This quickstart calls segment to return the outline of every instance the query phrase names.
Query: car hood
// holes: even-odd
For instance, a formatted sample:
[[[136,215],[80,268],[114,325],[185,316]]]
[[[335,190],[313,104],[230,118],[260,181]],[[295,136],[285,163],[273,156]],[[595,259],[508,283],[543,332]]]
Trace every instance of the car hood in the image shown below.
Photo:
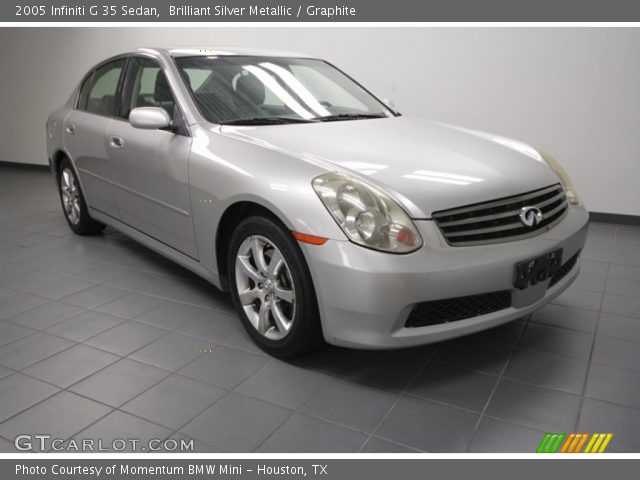
[[[558,179],[536,151],[528,145],[502,137],[421,119],[402,116],[390,118],[266,126],[224,126],[219,128],[222,134],[280,151],[306,161],[320,164],[329,170],[346,172],[360,176],[386,190],[402,204],[413,218],[429,218],[433,212],[522,193],[558,183]]]

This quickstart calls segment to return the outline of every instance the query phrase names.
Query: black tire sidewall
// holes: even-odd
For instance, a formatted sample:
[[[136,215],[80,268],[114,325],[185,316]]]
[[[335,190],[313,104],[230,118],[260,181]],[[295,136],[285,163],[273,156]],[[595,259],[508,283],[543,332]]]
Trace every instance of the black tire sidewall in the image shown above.
[[[229,286],[236,310],[245,328],[253,339],[262,349],[275,356],[286,357],[309,351],[322,344],[322,337],[316,297],[310,273],[300,246],[287,229],[268,218],[255,216],[247,218],[241,222],[231,236],[228,263]],[[280,251],[289,267],[296,295],[296,310],[292,329],[286,337],[280,340],[270,340],[261,335],[253,326],[247,317],[240,302],[236,284],[235,267],[235,259],[241,243],[248,237],[253,235],[260,235],[272,242]]]

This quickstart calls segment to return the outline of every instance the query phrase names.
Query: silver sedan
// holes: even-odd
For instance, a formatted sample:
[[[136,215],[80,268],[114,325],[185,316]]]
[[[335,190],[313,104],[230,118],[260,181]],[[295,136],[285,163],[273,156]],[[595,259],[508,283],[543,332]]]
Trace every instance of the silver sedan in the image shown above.
[[[177,49],[141,49],[115,56],[95,66],[81,80],[66,104],[51,114],[46,124],[49,161],[57,180],[64,213],[71,229],[79,235],[95,234],[111,226],[201,276],[232,295],[239,316],[250,335],[265,350],[277,356],[294,355],[326,343],[359,348],[394,348],[420,345],[482,330],[530,314],[564,291],[577,277],[589,217],[564,169],[548,155],[516,140],[402,115],[330,63],[304,55],[245,50]]]

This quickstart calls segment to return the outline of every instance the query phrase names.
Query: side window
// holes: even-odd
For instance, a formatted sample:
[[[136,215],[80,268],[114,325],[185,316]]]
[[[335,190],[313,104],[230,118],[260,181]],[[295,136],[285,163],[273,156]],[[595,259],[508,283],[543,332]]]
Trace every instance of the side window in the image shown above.
[[[90,88],[92,83],[93,75],[94,72],[92,70],[86,77],[81,85],[77,104],[77,108],[81,110],[86,110],[87,101],[89,93]]]
[[[81,95],[79,108],[84,107],[86,111],[100,115],[113,116],[116,114],[118,84],[124,68],[125,63],[125,59],[120,59],[102,66],[95,70],[89,83],[90,86],[83,98],[83,93],[81,90]],[[83,92],[86,87],[83,85]]]
[[[159,64],[154,60],[146,58],[133,58],[131,61],[131,66],[127,88],[127,92],[124,100],[123,117],[128,118],[129,113],[135,108],[149,106],[164,108],[168,113],[171,118],[174,118],[175,106],[175,100],[172,93],[165,75]]]

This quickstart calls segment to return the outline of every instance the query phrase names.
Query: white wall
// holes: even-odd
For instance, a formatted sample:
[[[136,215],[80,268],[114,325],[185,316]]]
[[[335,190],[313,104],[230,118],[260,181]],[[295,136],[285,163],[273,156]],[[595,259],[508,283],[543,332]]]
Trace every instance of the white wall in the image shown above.
[[[66,99],[73,85],[93,63],[123,49],[140,46],[187,45],[248,46],[301,51],[326,58],[347,71],[379,95],[393,98],[402,113],[424,116],[524,140],[555,155],[572,174],[576,186],[592,211],[640,215],[640,53],[640,30],[635,28],[551,28],[197,28],[68,28],[0,29],[0,103],[2,115],[0,126],[0,160],[29,163],[45,163],[44,123],[48,113]]]

